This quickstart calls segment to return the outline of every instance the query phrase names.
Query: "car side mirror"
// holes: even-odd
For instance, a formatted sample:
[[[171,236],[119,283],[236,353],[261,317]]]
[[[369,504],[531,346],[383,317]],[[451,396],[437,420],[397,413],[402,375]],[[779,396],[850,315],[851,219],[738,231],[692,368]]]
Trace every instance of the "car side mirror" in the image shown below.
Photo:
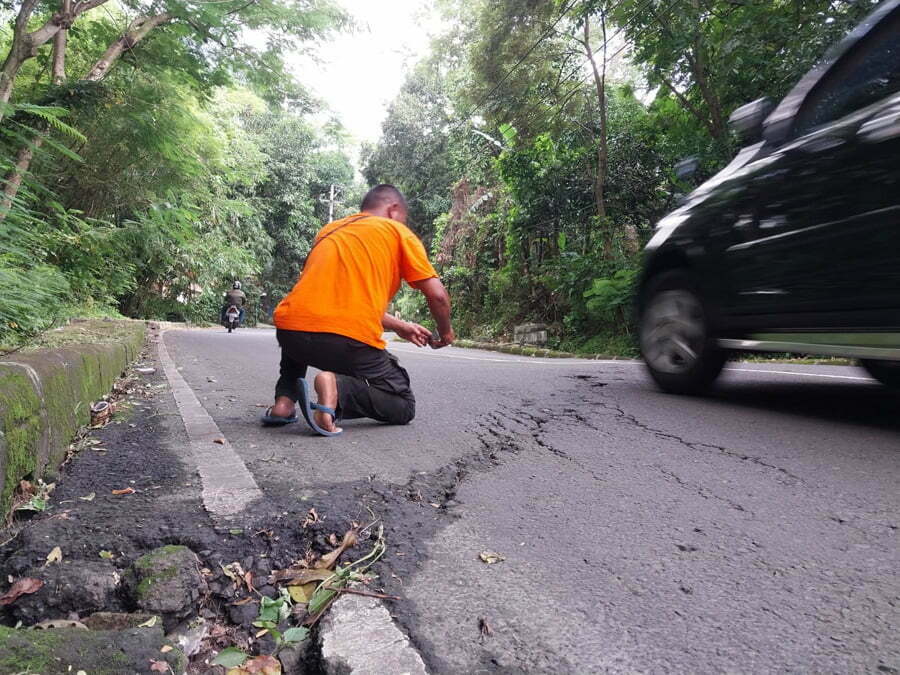
[[[675,176],[678,180],[685,181],[691,178],[696,173],[699,168],[700,163],[699,160],[696,156],[691,156],[676,163],[674,169]]]
[[[763,132],[763,123],[775,107],[772,99],[766,97],[754,101],[737,108],[731,115],[728,121],[729,127],[739,138],[743,145],[748,145],[761,141]]]

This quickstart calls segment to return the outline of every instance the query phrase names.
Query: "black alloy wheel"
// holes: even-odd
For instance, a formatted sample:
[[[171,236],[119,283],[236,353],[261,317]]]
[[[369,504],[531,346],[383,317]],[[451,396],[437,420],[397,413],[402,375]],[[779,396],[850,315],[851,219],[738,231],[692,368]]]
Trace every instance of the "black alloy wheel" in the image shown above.
[[[716,345],[703,301],[687,274],[682,271],[671,271],[660,274],[649,281],[644,293],[645,300],[639,328],[641,353],[652,378],[664,391],[680,394],[698,394],[707,391],[723,368],[728,354]]]

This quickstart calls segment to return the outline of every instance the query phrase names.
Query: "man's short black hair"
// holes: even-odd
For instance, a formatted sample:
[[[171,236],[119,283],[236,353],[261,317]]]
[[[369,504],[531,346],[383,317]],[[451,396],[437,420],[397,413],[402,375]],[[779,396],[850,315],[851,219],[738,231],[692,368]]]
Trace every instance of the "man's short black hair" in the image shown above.
[[[407,203],[405,197],[395,186],[388,184],[380,184],[369,190],[362,201],[361,207],[361,211],[369,211],[378,207],[385,203],[396,201],[407,208]]]

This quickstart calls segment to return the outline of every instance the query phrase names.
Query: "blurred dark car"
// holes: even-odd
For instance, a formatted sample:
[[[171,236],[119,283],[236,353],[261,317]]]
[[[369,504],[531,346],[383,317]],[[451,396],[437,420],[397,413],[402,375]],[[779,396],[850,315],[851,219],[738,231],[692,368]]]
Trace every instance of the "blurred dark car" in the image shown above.
[[[641,352],[653,378],[666,391],[695,394],[707,388],[721,371],[729,351],[761,351],[856,357],[875,378],[892,387],[900,384],[900,0],[887,0],[828,53],[777,106],[764,99],[739,108],[729,121],[745,145],[730,165],[691,193],[681,207],[660,220],[648,245],[637,295]]]

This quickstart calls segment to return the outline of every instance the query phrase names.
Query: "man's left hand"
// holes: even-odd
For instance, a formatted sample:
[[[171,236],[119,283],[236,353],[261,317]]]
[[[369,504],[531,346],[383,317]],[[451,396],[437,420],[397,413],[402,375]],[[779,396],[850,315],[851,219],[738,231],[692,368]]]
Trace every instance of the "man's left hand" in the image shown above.
[[[404,322],[404,325],[394,328],[398,336],[414,344],[419,347],[423,347],[428,345],[432,334],[430,330],[423,326],[412,322]]]

